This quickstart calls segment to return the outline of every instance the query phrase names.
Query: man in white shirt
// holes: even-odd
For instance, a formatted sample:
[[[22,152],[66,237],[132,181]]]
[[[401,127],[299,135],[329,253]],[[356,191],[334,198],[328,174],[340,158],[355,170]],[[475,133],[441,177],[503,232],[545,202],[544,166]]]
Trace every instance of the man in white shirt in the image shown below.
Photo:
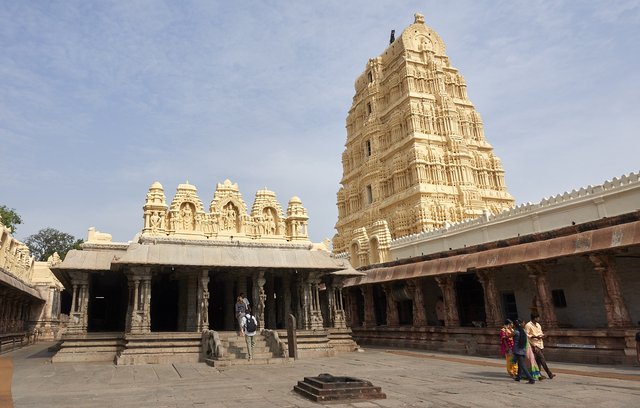
[[[250,362],[253,358],[253,351],[255,344],[255,337],[257,330],[257,321],[254,315],[251,314],[250,310],[247,310],[246,314],[242,317],[241,322],[241,331],[244,336],[248,351],[247,358]]]
[[[537,313],[531,313],[531,321],[525,325],[525,330],[530,341],[531,347],[537,363],[539,367],[544,368],[547,374],[549,379],[553,379],[555,376],[548,367],[543,353],[544,345],[543,339],[546,337],[543,332],[539,323],[540,317]]]

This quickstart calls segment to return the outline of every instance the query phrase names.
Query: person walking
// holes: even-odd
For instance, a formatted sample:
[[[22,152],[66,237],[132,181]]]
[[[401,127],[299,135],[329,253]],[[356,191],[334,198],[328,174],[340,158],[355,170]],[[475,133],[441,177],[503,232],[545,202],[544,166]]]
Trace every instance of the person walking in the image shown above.
[[[251,313],[248,309],[241,321],[241,333],[245,336],[245,340],[247,347],[247,358],[250,362],[253,358],[253,351],[255,344],[255,337],[257,330],[257,321],[255,317]]]
[[[517,361],[518,367],[518,372],[514,380],[519,381],[525,376],[528,380],[528,384],[535,384],[535,381],[531,374],[525,365],[525,358],[528,341],[527,335],[523,327],[521,319],[517,319],[515,322],[515,329],[513,338],[514,342],[513,353]]]
[[[513,323],[510,319],[506,319],[505,323],[500,331],[501,349],[500,351],[502,356],[505,357],[506,363],[506,368],[507,372],[512,378],[516,377],[518,371],[518,367],[514,360],[513,351],[514,342],[513,338],[514,332],[513,327]]]
[[[242,318],[244,317],[247,310],[247,307],[241,296],[238,296],[236,300],[235,307],[235,315],[238,322],[238,335],[241,335],[242,331]]]
[[[239,295],[243,300],[247,309],[251,308],[250,307],[250,303],[248,299],[245,294],[246,293],[240,293],[240,295]]]
[[[540,318],[539,314],[535,313],[531,313],[531,321],[525,325],[525,330],[529,339],[534,356],[537,363],[538,367],[543,368],[547,374],[549,379],[552,379],[556,376],[550,370],[546,362],[543,351],[544,345],[543,339],[546,337],[543,332],[539,322]]]

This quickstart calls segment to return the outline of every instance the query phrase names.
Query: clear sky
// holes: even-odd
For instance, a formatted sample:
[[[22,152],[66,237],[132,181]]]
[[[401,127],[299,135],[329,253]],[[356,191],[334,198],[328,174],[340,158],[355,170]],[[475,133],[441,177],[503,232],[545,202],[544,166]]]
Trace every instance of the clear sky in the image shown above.
[[[21,240],[47,226],[85,239],[88,226],[112,234],[115,241],[129,241],[142,227],[142,207],[150,184],[161,182],[170,201],[179,183],[191,182],[208,210],[217,183],[228,179],[237,183],[249,208],[257,190],[266,187],[274,191],[285,209],[290,196],[298,195],[310,214],[310,237],[316,242],[333,235],[337,218],[336,195],[342,174],[341,156],[346,138],[345,120],[354,93],[353,84],[369,60],[385,51],[391,28],[398,34],[413,21],[413,13],[419,11],[444,40],[451,62],[467,80],[469,97],[483,118],[486,137],[504,164],[508,189],[519,203],[529,202],[640,170],[640,2],[636,1],[344,1],[24,1],[0,0],[0,203],[15,209],[24,219],[15,236]]]

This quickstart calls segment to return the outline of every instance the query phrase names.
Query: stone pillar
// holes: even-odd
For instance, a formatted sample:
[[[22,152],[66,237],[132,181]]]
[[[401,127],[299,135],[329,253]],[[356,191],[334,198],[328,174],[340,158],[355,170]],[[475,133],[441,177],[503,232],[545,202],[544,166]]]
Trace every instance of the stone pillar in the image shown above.
[[[344,307],[342,296],[342,287],[343,286],[339,285],[332,284],[327,286],[326,290],[329,309],[330,319],[330,326],[334,328],[346,328],[346,323]]]
[[[399,319],[396,300],[394,300],[393,293],[393,283],[386,283],[382,284],[382,288],[385,294],[386,298],[386,325],[390,327],[394,327],[399,326]]]
[[[364,318],[363,327],[374,327],[377,325],[376,323],[374,307],[373,291],[373,287],[370,285],[364,285],[360,287],[361,291],[364,298]]]
[[[324,326],[320,303],[319,292],[318,286],[321,280],[314,274],[309,277],[307,286],[308,290],[308,297],[310,301],[308,313],[309,319],[309,329],[314,330],[323,330]]]
[[[335,297],[335,301],[336,309],[333,328],[347,328],[346,321],[346,313],[344,303],[343,290],[342,283],[334,287],[333,293]]]
[[[6,315],[8,305],[7,304],[8,290],[4,288],[0,287],[0,333],[6,333],[5,327]],[[1,231],[0,234],[1,236]]]
[[[485,320],[487,327],[500,327],[503,320],[500,311],[499,299],[498,292],[495,285],[495,277],[491,270],[477,270],[476,274],[483,288],[486,319]]]
[[[198,322],[197,331],[201,332],[209,329],[209,301],[210,295],[208,290],[209,278],[209,270],[203,270],[198,273],[197,280],[197,302],[198,306],[197,311],[197,320]]]
[[[296,277],[295,285],[294,285],[296,293],[296,302],[294,307],[296,314],[297,321],[297,325],[299,329],[305,329],[307,325],[307,314],[308,296],[306,274],[297,274]]]
[[[628,327],[632,326],[631,320],[624,299],[619,278],[615,266],[615,258],[608,254],[592,254],[588,256],[595,269],[601,275],[604,295],[604,305],[606,313],[608,326],[613,328],[622,327]]]
[[[289,315],[291,312],[291,276],[285,275],[282,280],[283,302],[284,302],[283,309],[283,314],[284,324],[286,327],[286,321],[287,323]]]
[[[345,313],[345,322],[348,327],[355,327],[355,322],[353,317],[352,300],[353,295],[349,289],[343,289],[342,292],[343,301],[346,306],[344,309]]]
[[[127,317],[127,323],[126,332],[134,334],[143,334],[151,332],[150,328],[151,322],[150,313],[151,291],[151,280],[152,276],[150,267],[133,267],[127,274],[130,296]]]
[[[542,264],[536,264],[524,264],[525,268],[529,272],[529,276],[535,285],[536,293],[536,305],[537,311],[540,316],[540,323],[543,328],[557,328],[558,326],[557,320],[554,307],[552,301],[551,291],[548,284],[546,272]]]
[[[87,317],[89,296],[88,283],[89,273],[77,272],[70,272],[71,283],[73,288],[72,299],[72,308],[70,312],[69,321],[67,329],[67,333],[72,334],[86,334],[87,330],[88,316]]]
[[[459,316],[457,306],[457,302],[455,286],[455,275],[450,274],[441,276],[435,277],[436,282],[442,291],[445,314],[445,327],[459,327]]]
[[[258,292],[257,307],[253,312],[257,317],[261,328],[265,328],[265,302],[267,297],[265,293],[264,286],[266,282],[265,275],[265,271],[260,271],[257,276],[254,282],[254,287],[256,287]]]
[[[185,330],[191,332],[200,331],[198,330],[199,322],[199,308],[200,302],[198,298],[199,293],[198,289],[199,285],[199,272],[193,271],[187,271],[188,274],[183,281],[186,285],[186,325]]]
[[[424,303],[424,299],[421,281],[420,279],[411,279],[406,281],[408,290],[412,298],[413,319],[413,323],[412,323],[414,327],[420,327],[427,326],[427,321]]]

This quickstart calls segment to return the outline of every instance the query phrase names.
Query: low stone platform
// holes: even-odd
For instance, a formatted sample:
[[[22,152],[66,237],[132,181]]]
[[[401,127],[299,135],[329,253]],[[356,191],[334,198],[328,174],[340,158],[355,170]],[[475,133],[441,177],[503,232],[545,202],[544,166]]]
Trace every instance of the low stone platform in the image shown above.
[[[371,382],[353,377],[339,376],[335,376],[328,374],[321,374],[316,377],[304,377],[304,381],[300,381],[294,386],[293,390],[304,397],[317,402],[341,402],[359,400],[384,399],[387,396],[381,392],[381,388],[374,386]]]
[[[201,359],[201,348],[202,342],[200,333],[184,332],[156,332],[142,335],[127,334],[125,337],[125,347],[117,354],[115,362],[119,365],[176,363],[181,362],[198,363]]]

